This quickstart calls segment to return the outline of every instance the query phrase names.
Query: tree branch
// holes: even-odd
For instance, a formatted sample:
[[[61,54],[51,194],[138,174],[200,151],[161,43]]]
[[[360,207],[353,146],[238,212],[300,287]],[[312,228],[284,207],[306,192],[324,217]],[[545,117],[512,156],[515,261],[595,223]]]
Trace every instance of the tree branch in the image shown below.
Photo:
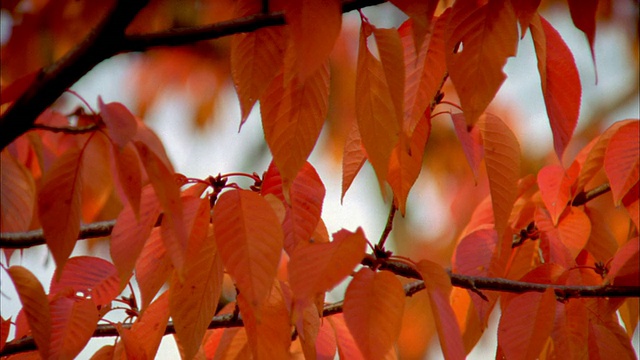
[[[48,107],[66,90],[102,61],[120,53],[145,50],[151,47],[164,46],[178,46],[190,44],[198,41],[214,39],[238,33],[254,31],[263,27],[285,25],[285,18],[283,12],[274,12],[266,14],[258,14],[204,26],[174,29],[156,33],[147,34],[125,35],[125,30],[140,10],[145,7],[149,0],[119,0],[116,5],[101,24],[75,48],[63,58],[40,72],[32,84],[11,106],[0,119],[0,150],[4,148],[19,136],[31,129],[38,116]],[[341,11],[346,12],[383,3],[388,0],[345,0]]]
[[[591,190],[578,193],[574,199],[571,203],[572,206],[578,206],[583,205],[589,201],[593,199],[610,191],[611,189],[609,183],[605,183]]]

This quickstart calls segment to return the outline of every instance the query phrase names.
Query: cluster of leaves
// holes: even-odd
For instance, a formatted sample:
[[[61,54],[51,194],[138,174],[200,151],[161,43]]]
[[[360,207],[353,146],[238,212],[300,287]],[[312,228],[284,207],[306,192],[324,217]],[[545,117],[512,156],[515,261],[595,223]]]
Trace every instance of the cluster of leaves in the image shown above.
[[[49,109],[39,117],[29,133],[17,138],[2,152],[2,232],[23,232],[39,227],[58,268],[47,293],[34,275],[23,266],[3,266],[13,281],[24,308],[15,320],[2,318],[0,349],[31,335],[42,358],[74,357],[82,350],[108,312],[125,310],[127,318],[113,325],[120,340],[99,350],[93,358],[153,358],[170,321],[183,358],[287,358],[292,354],[312,358],[392,358],[410,305],[432,315],[445,358],[462,359],[478,342],[499,299],[498,355],[513,358],[608,356],[634,358],[629,338],[638,323],[637,298],[607,297],[611,288],[638,292],[639,119],[619,121],[582,148],[569,167],[554,163],[522,178],[519,142],[504,120],[485,112],[505,78],[502,68],[528,30],[533,40],[557,157],[562,159],[577,123],[582,89],[572,54],[558,33],[537,11],[539,2],[491,0],[485,3],[459,1],[435,15],[439,2],[391,1],[410,18],[396,29],[377,28],[361,13],[355,92],[356,115],[343,150],[343,196],[367,159],[372,166],[384,195],[389,186],[394,196],[388,226],[378,243],[373,246],[360,229],[329,234],[320,216],[326,191],[317,171],[306,161],[316,143],[329,109],[330,55],[341,29],[343,3],[336,1],[274,2],[270,10],[283,11],[287,26],[265,27],[233,35],[230,46],[231,74],[239,97],[243,123],[258,100],[266,139],[274,159],[264,174],[225,174],[198,180],[176,174],[158,137],[121,104],[98,101],[99,112],[78,110],[66,116]],[[434,261],[395,257],[384,247],[396,209],[405,214],[408,195],[422,168],[422,158],[434,118],[450,114],[438,111],[443,101],[443,86],[449,79],[459,99],[461,111],[449,115],[472,172],[479,178],[483,161],[491,194],[477,206],[457,242],[450,273]],[[109,232],[110,261],[90,256],[71,257],[83,224],[106,218],[117,218]],[[611,234],[593,199],[609,190],[612,194],[611,206],[623,206],[629,231],[621,245]],[[475,285],[451,287],[456,276],[516,280],[523,288],[485,290]],[[572,18],[594,46],[595,8],[570,1]],[[37,74],[15,80],[1,100],[6,112],[38,78]],[[238,1],[234,17],[246,17],[264,13],[263,1]],[[342,303],[325,304],[325,293],[352,276]],[[228,179],[238,175],[251,178],[254,184],[246,189]],[[236,296],[222,298],[223,287],[233,282]],[[7,344],[8,328],[14,323],[16,338]],[[410,283],[398,275],[423,280]],[[3,249],[8,263],[13,250]],[[129,283],[130,296],[121,295]]]

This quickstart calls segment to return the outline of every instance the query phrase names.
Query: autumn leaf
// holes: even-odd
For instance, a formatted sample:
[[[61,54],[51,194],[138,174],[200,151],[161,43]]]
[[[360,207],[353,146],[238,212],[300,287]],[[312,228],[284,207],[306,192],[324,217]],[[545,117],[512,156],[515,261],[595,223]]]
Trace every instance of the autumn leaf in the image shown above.
[[[0,349],[3,349],[6,343],[11,323],[11,317],[5,320],[3,317],[0,317]]]
[[[121,291],[120,282],[116,269],[113,264],[103,259],[89,256],[79,256],[69,258],[59,278],[53,277],[49,289],[50,294],[56,294],[71,286],[75,293],[82,293],[84,297],[89,298],[93,301],[96,306],[109,304]]]
[[[611,323],[601,324],[589,322],[589,331],[587,344],[590,358],[603,359],[635,359],[635,350],[626,336],[623,330],[617,322],[613,324]]]
[[[321,322],[315,344],[316,352],[316,360],[333,360],[335,357],[337,349],[336,336],[330,321],[326,318]]]
[[[579,76],[572,53],[558,33],[543,17],[536,14],[531,20],[530,27],[538,61],[538,69],[540,74],[542,90],[549,119],[554,139],[554,147],[558,158],[562,159],[563,154],[572,136],[578,120],[582,90]]]
[[[429,297],[431,309],[437,330],[443,354],[446,359],[464,359],[466,356],[465,348],[463,343],[459,326],[449,300],[451,289],[451,284],[450,277],[440,265],[427,260],[421,260],[417,265],[418,270],[424,281]]]
[[[354,339],[365,359],[383,359],[395,343],[400,332],[404,302],[404,291],[400,282],[393,273],[386,271],[375,272],[368,268],[362,268],[354,277],[346,290],[344,304],[344,319]]]
[[[364,164],[367,157],[364,151],[357,123],[354,122],[347,136],[344,147],[342,165],[342,183],[341,204],[347,191],[358,173]]]
[[[567,359],[585,358],[588,354],[588,348],[584,346],[588,340],[588,327],[589,325],[586,307],[581,300],[571,300],[564,303],[556,302],[555,318],[554,325],[551,336],[554,344],[556,356]]]
[[[91,299],[77,298],[73,297],[62,296],[55,299],[50,303],[51,319],[51,334],[49,350],[49,354],[50,358],[69,359],[75,358],[85,346],[91,338],[97,325],[99,318],[97,309],[95,303]]]
[[[537,179],[542,199],[553,221],[553,225],[557,225],[558,220],[571,199],[571,190],[578,177],[579,167],[575,163],[565,171],[561,165],[548,165],[542,168],[538,173]]]
[[[391,153],[397,142],[400,129],[389,87],[385,75],[382,63],[373,56],[367,45],[367,38],[373,30],[372,26],[363,20],[361,26],[356,79],[356,109],[358,126],[363,146],[366,150],[367,156],[375,171],[380,186],[384,193],[384,184],[388,171],[389,160]]]
[[[169,292],[167,291],[154,300],[136,320],[129,331],[138,339],[140,339],[140,345],[149,360],[155,357],[161,341],[165,333],[166,326],[169,319]]]
[[[262,119],[266,141],[273,155],[274,160],[284,180],[285,188],[295,177],[308,158],[315,145],[325,120],[328,109],[329,83],[329,66],[327,61],[303,81],[297,78],[286,83],[282,72],[276,76],[260,99]]]
[[[347,326],[344,318],[344,314],[336,314],[323,319],[330,323],[334,331],[339,359],[364,359],[354,339],[352,334]]]
[[[596,14],[598,6],[598,0],[590,0],[584,1],[572,0],[568,0],[569,8],[572,20],[575,26],[583,32],[586,36],[589,44],[594,65],[595,66],[596,61],[594,48],[596,29]]]
[[[7,271],[12,280],[22,304],[24,313],[28,322],[30,330],[42,358],[48,358],[49,352],[51,334],[52,320],[49,301],[42,286],[35,276],[28,270],[21,266],[11,266]]]
[[[482,135],[486,167],[490,185],[491,199],[495,221],[495,228],[500,239],[507,226],[513,205],[517,197],[517,184],[520,177],[520,147],[516,137],[506,124],[500,119],[494,115],[486,114],[478,124]]]
[[[477,182],[480,164],[484,156],[484,152],[481,134],[478,126],[468,127],[466,122],[462,113],[451,114],[452,120],[456,134],[462,146],[463,151],[476,180]]]
[[[520,25],[521,33],[520,38],[522,39],[526,34],[527,29],[528,29],[532,19],[537,12],[537,10],[540,4],[541,0],[512,0],[511,2]]]
[[[543,293],[532,292],[519,295],[511,300],[503,312],[498,327],[498,342],[507,358],[537,359],[552,330],[555,317],[555,305],[556,301],[553,289],[548,289]]]
[[[333,235],[333,241],[329,243],[309,243],[298,247],[291,255],[291,259],[288,265],[288,271],[291,287],[295,297],[302,299],[315,295],[316,293],[328,291],[339,283],[352,272],[355,266],[359,264],[365,254],[366,239],[362,230],[358,228],[354,234],[344,229]]]
[[[318,70],[323,67],[329,56],[340,31],[342,22],[342,2],[338,0],[301,0],[285,2],[285,18],[289,28],[291,45],[294,53],[295,62],[292,69],[299,78],[304,81]]]
[[[611,138],[608,144],[604,159],[604,168],[610,183],[615,204],[620,204],[622,199],[640,179],[640,149],[638,145],[640,142],[640,121],[634,121],[619,128]]]
[[[385,29],[373,27],[373,32],[385,77],[391,99],[395,112],[395,118],[398,122],[399,127],[402,127],[404,109],[403,105],[405,90],[405,72],[403,50],[403,46],[400,35],[396,29]]]
[[[139,220],[137,220],[131,205],[128,203],[119,215],[117,219],[111,235],[110,250],[110,254],[113,262],[118,271],[118,273],[122,286],[128,282],[137,260],[157,220],[160,213],[160,205],[152,186],[148,185],[142,189]]]
[[[431,28],[431,24],[434,13],[438,5],[438,1],[430,0],[425,1],[397,0],[391,0],[391,3],[400,9],[408,16],[411,18],[413,24],[412,29],[413,42],[416,49],[420,49],[422,47],[429,30]]]
[[[238,288],[250,305],[253,312],[258,312],[267,299],[275,277],[283,245],[283,235],[280,224],[273,210],[264,198],[254,192],[246,190],[231,190],[222,194],[217,201],[213,210],[213,221],[215,232],[215,239],[225,267],[234,280]]]
[[[119,149],[116,145],[111,147],[111,153],[110,160],[112,174],[117,174],[114,178],[116,189],[123,203],[128,203],[132,209],[137,219],[139,217],[142,183],[142,178],[140,158],[134,145],[130,143]]]
[[[80,171],[81,181],[82,185],[81,190],[81,206],[82,222],[87,223],[94,222],[103,210],[113,192],[114,185],[114,181],[108,161],[110,154],[109,148],[112,147],[107,137],[102,132],[97,132],[93,134],[84,147],[83,154],[81,158]]]
[[[515,14],[510,2],[504,1],[490,0],[487,4],[477,7],[476,2],[462,1],[454,3],[445,35],[445,51],[448,71],[461,102],[467,124],[474,124],[490,103],[506,78],[502,70],[508,58],[515,56],[518,42],[517,21]]]
[[[283,64],[285,41],[284,29],[277,27],[266,27],[252,32],[235,34],[231,38],[230,60],[231,66],[231,74],[241,106],[241,127],[247,119],[255,103],[262,95]],[[257,1],[247,0],[249,1],[236,1],[235,16],[240,17],[260,13],[262,4]]]
[[[111,140],[121,149],[133,138],[137,131],[137,123],[134,115],[121,103],[113,102],[105,104],[99,96],[98,99],[98,105],[100,112],[100,117],[105,124],[108,130],[108,134]]]
[[[557,263],[568,268],[575,263],[574,259],[586,245],[591,231],[591,223],[587,215],[580,209],[576,207],[571,207],[560,219],[556,227],[554,226],[548,212],[541,209],[536,210],[535,217],[536,226],[541,231],[543,252],[548,243],[549,258],[544,259],[547,261]]]
[[[57,265],[58,271],[62,270],[67,259],[75,246],[80,231],[81,203],[80,194],[82,187],[80,172],[80,166],[82,155],[82,150],[73,147],[62,155],[45,175],[38,199],[38,209],[39,217],[47,244]]]
[[[612,283],[617,285],[634,286],[638,286],[640,282],[639,279],[640,266],[639,261],[639,253],[640,241],[638,237],[636,237],[631,239],[619,249],[611,261],[608,273],[605,279],[607,283]]]
[[[173,268],[171,260],[168,255],[161,236],[159,227],[155,227],[151,232],[141,251],[135,266],[135,272],[141,297],[140,304],[141,309],[146,309],[161,288],[170,278]]]
[[[0,154],[0,164],[2,171],[0,171],[0,232],[16,232],[28,230],[34,210],[36,195],[36,189],[33,177],[25,167],[20,163],[5,149]]]

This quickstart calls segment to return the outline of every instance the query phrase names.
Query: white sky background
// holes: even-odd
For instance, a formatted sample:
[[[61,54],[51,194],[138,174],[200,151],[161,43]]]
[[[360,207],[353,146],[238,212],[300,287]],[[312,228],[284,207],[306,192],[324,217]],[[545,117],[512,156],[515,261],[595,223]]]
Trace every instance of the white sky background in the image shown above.
[[[219,173],[242,171],[263,173],[266,169],[271,156],[267,155],[257,164],[245,160],[246,154],[254,149],[256,143],[264,141],[257,105],[239,134],[238,127],[240,118],[239,105],[235,93],[225,93],[217,111],[215,125],[199,131],[193,131],[192,118],[194,110],[188,99],[176,92],[164,94],[145,119],[161,138],[176,170],[190,177],[204,178]],[[559,32],[574,54],[581,77],[583,89],[581,121],[604,99],[613,99],[639,80],[629,77],[634,71],[628,42],[619,30],[599,23],[596,38],[596,57],[599,77],[597,87],[590,51],[584,34],[573,27],[565,5],[552,11],[547,18]],[[330,233],[346,228],[352,231],[360,226],[372,242],[378,238],[385,224],[389,205],[382,201],[373,171],[367,163],[355,180],[341,206],[341,168],[315,150],[309,160],[316,168],[327,190],[322,216]],[[516,58],[511,58],[505,69],[508,77],[494,101],[509,104],[523,117],[515,130],[523,151],[542,156],[553,150],[552,137],[541,92],[536,57],[531,39],[528,34],[520,44]],[[96,109],[98,94],[106,102],[119,101],[134,110],[134,94],[128,87],[128,67],[138,55],[132,54],[114,58],[98,66],[72,88],[80,94]],[[413,224],[418,230],[436,236],[449,226],[448,211],[433,211],[438,207],[448,207],[439,196],[424,170],[409,197],[411,217],[416,219]],[[26,251],[21,264],[34,271],[47,290],[54,269],[53,262],[49,257],[46,248],[42,246]],[[5,272],[0,272],[2,284],[1,312],[3,317],[15,316],[20,308],[19,300]],[[497,315],[493,314],[493,324],[469,358],[481,359],[495,356]],[[630,105],[618,110],[608,122],[629,118],[640,118],[640,106],[638,98]],[[397,17],[386,14],[375,16],[373,9],[363,9],[373,24],[379,27],[398,26]],[[177,354],[172,337],[166,336],[157,358],[173,359]],[[93,340],[78,358],[89,358],[101,345],[113,343],[113,338]],[[356,11],[344,16],[344,22],[360,22]],[[428,358],[439,358],[441,354],[437,348],[428,354]],[[84,254],[84,245],[79,245],[73,255]],[[638,329],[634,335],[635,349],[639,348]],[[384,9],[394,9],[388,3]],[[428,208],[420,204],[430,204]]]

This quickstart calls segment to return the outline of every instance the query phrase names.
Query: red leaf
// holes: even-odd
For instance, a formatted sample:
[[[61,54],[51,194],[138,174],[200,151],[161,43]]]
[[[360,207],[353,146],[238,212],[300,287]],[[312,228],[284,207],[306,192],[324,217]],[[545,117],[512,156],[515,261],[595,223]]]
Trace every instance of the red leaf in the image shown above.
[[[354,123],[346,139],[343,156],[342,167],[342,187],[341,202],[342,202],[347,191],[358,173],[364,164],[367,157],[364,151],[357,123]]]
[[[585,34],[589,43],[594,65],[595,67],[595,54],[594,47],[596,31],[596,14],[598,6],[598,0],[568,0],[568,3],[572,20],[575,26]]]
[[[42,69],[38,69],[19,78],[15,80],[10,84],[1,88],[0,93],[0,105],[3,104],[13,102],[19,98],[34,82],[37,79],[38,75],[42,74]]]
[[[367,46],[367,38],[373,27],[365,21],[362,21],[360,36],[356,81],[356,109],[359,132],[369,160],[375,170],[381,190],[385,190],[383,184],[388,172],[389,159],[398,139],[400,129],[389,87],[385,75],[382,63],[373,56]]]
[[[373,27],[373,31],[385,78],[389,91],[397,120],[402,127],[403,111],[403,105],[405,90],[405,72],[403,52],[403,47],[400,35],[396,29],[382,29]]]
[[[113,264],[105,260],[96,257],[84,256],[78,256],[69,259],[59,278],[53,277],[51,283],[49,293],[52,295],[62,291],[68,287],[71,287],[75,293],[81,292],[83,296],[92,300],[96,306],[109,304],[121,291],[120,282],[116,269]]]
[[[139,216],[142,185],[142,177],[140,160],[136,150],[133,144],[129,143],[120,149],[114,145],[111,149],[111,163],[112,173],[118,175],[114,177],[115,179],[116,189],[123,204],[129,203],[137,219]]]
[[[526,31],[529,26],[531,21],[533,17],[537,12],[537,10],[540,4],[541,0],[511,0],[512,5],[519,21],[521,32],[521,40],[526,35]]]
[[[498,329],[498,339],[499,345],[507,358],[536,359],[540,354],[552,330],[555,317],[555,307],[556,301],[553,289],[548,289],[543,293],[532,292],[516,296],[507,306],[502,314]]]
[[[0,155],[0,166],[2,170],[0,172],[0,232],[20,232],[28,230],[31,222],[35,204],[36,190],[34,179],[30,172],[20,163],[5,148]]]
[[[566,208],[571,197],[571,189],[577,178],[580,167],[576,164],[565,171],[563,167],[559,165],[548,165],[542,168],[538,173],[537,179],[542,199],[551,216],[554,225],[556,225],[560,216]]]
[[[140,291],[141,298],[140,305],[140,309],[146,309],[161,288],[169,279],[173,269],[172,262],[168,255],[160,234],[160,227],[153,228],[139,256],[135,266],[136,277]]]
[[[343,314],[337,314],[324,318],[330,323],[334,330],[339,359],[364,359],[350,331],[347,327]]]
[[[222,194],[217,201],[213,210],[213,220],[216,242],[225,267],[234,280],[238,288],[255,312],[259,311],[268,296],[274,281],[281,254],[283,243],[283,235],[280,224],[272,208],[264,198],[254,192],[246,190],[231,190]]]
[[[638,237],[631,239],[624,245],[620,248],[611,261],[609,271],[606,278],[607,281],[616,285],[631,286],[636,286],[640,285],[640,272],[639,253],[640,241]]]
[[[548,245],[549,253],[545,254],[545,261],[559,264],[568,268],[575,264],[574,260],[587,243],[591,232],[591,223],[587,215],[580,209],[576,207],[571,207],[560,219],[556,227],[554,226],[549,214],[545,210],[537,209],[535,215],[535,222],[542,235],[541,245],[544,254]]]
[[[50,358],[69,359],[75,358],[82,350],[91,338],[99,320],[98,312],[95,303],[89,299],[82,299],[66,297],[59,297],[52,301],[50,306],[51,314],[51,343],[49,349],[49,354]]]
[[[7,271],[13,282],[21,302],[33,337],[42,358],[48,358],[50,343],[52,319],[51,318],[49,301],[42,286],[35,276],[25,268],[21,266],[12,266]]]
[[[590,359],[633,359],[637,357],[635,350],[632,346],[631,342],[617,322],[615,324],[609,323],[604,325],[596,323],[590,322],[588,339],[587,343]]]
[[[424,36],[428,36],[428,31],[431,27],[431,24],[434,13],[438,5],[438,1],[432,0],[423,1],[401,0],[391,0],[391,3],[397,7],[410,17],[413,23],[412,28],[413,41],[416,49],[420,49],[426,41]]]
[[[498,238],[501,238],[507,226],[512,209],[518,194],[517,186],[520,176],[520,148],[516,137],[506,124],[496,116],[487,114],[482,119],[479,125],[482,134],[485,160],[489,181],[495,224],[495,228],[498,233]]]
[[[405,294],[400,282],[393,273],[386,271],[375,272],[368,268],[362,268],[354,277],[346,290],[343,309],[345,322],[364,357],[368,359],[384,359],[398,338],[401,326]]]
[[[460,329],[454,312],[449,301],[451,290],[451,284],[450,277],[440,265],[427,260],[423,260],[418,263],[418,270],[424,281],[430,299],[431,309],[435,322],[443,354],[446,359],[464,359],[466,355],[464,344],[462,340]]]
[[[112,147],[107,137],[101,132],[95,132],[90,138],[84,147],[80,168],[80,174],[82,178],[81,197],[82,201],[81,203],[82,221],[86,223],[95,222],[102,211],[109,198],[113,192],[114,185],[113,176],[108,162],[109,156],[109,148]]]
[[[140,209],[140,215],[138,221],[129,203],[125,207],[119,215],[117,219],[111,235],[110,252],[112,260],[117,270],[122,285],[127,283],[141,251],[151,232],[157,220],[160,213],[160,205],[152,187],[148,185],[142,190]]]
[[[328,291],[339,283],[352,272],[356,265],[360,263],[365,254],[366,239],[362,230],[358,229],[354,234],[346,230],[342,230],[334,234],[334,240],[329,243],[309,243],[298,246],[291,255],[291,259],[288,265],[288,271],[291,287],[295,297],[299,299],[309,298],[317,293]]]
[[[554,147],[557,155],[560,160],[571,138],[577,123],[579,114],[581,97],[581,86],[579,76],[572,53],[555,29],[541,16],[536,15],[532,19],[530,27],[538,61],[538,69],[540,74],[542,90],[549,119],[554,139]]]
[[[463,151],[477,182],[479,167],[484,156],[484,152],[482,142],[482,138],[478,126],[468,127],[462,113],[459,113],[450,115],[452,120],[456,134],[461,143]]]
[[[589,324],[588,319],[587,310],[583,302],[579,300],[573,300],[563,303],[557,302],[556,306],[554,327],[551,335],[553,340],[556,356],[559,358],[569,359],[588,358],[588,348],[584,346],[588,340],[588,328]]]
[[[82,154],[80,149],[72,148],[62,155],[45,175],[38,199],[38,207],[39,217],[48,246],[53,256],[59,271],[63,268],[66,261],[73,249],[79,234],[80,226],[80,209],[81,201],[80,196],[81,186],[80,166]]]
[[[169,293],[167,290],[154,301],[149,306],[133,324],[130,331],[136,338],[141,340],[140,344],[144,351],[148,359],[155,358],[159,346],[163,336],[164,336],[169,317]]]
[[[265,136],[275,162],[286,184],[293,180],[306,161],[314,147],[324,123],[328,110],[329,80],[329,67],[327,61],[303,81],[296,78],[286,83],[282,73],[278,74],[273,80],[266,91],[260,99],[262,119]]]
[[[123,104],[115,102],[104,104],[100,96],[98,99],[99,113],[109,132],[109,136],[118,147],[122,149],[135,136],[137,129],[137,123],[135,117]]]
[[[232,36],[230,53],[231,73],[241,106],[241,126],[246,121],[255,103],[262,95],[271,81],[282,67],[285,43],[284,30],[280,27],[268,27],[245,33],[236,34]],[[262,4],[257,1],[249,0],[247,1],[236,1],[235,16],[241,17],[260,13]]]
[[[611,138],[608,144],[604,159],[604,168],[610,183],[615,204],[620,204],[622,199],[640,179],[640,148],[638,145],[640,142],[640,121],[634,121],[620,127]]]
[[[0,349],[1,351],[4,347],[8,336],[11,323],[11,316],[10,318],[6,320],[2,317],[0,317]]]
[[[295,55],[294,71],[303,81],[323,66],[328,59],[335,42],[340,32],[342,20],[342,2],[338,0],[301,0],[285,2],[285,17],[290,31],[292,48]]]
[[[508,58],[515,56],[518,42],[517,21],[515,14],[510,2],[491,0],[485,5],[478,7],[474,1],[461,1],[454,3],[446,32],[446,58],[449,74],[458,94],[468,124],[474,124],[487,107],[499,89],[506,77],[502,70]],[[453,51],[459,46],[458,52]]]

